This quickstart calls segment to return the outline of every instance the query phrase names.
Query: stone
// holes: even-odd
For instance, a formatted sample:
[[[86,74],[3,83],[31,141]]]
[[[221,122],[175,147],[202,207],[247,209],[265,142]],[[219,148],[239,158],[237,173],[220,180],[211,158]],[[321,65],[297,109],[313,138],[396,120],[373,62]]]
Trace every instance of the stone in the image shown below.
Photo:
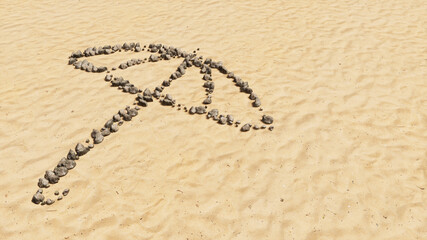
[[[153,100],[151,92],[148,88],[146,88],[143,93],[143,99],[148,102],[152,102]]]
[[[119,68],[123,70],[127,68],[129,66],[125,63],[121,63],[119,66]]]
[[[57,200],[59,201],[63,199],[63,196],[58,196]]]
[[[128,43],[124,43],[122,47],[122,49],[126,50],[130,50],[131,48],[131,47]]]
[[[189,110],[190,115],[191,114],[195,114],[196,113],[196,109],[193,105]]]
[[[86,139],[85,142],[88,143],[91,141],[88,139]]]
[[[102,142],[104,138],[104,137],[98,130],[94,129],[93,130],[91,134],[92,139],[93,137],[93,142],[96,144],[98,144]]]
[[[171,106],[175,104],[175,101],[170,94],[166,94],[165,98],[161,100],[161,104],[167,106]]]
[[[257,96],[256,94],[252,92],[249,97],[250,100],[254,100],[258,97]]]
[[[36,204],[38,204],[42,202],[43,202],[44,198],[45,198],[44,195],[38,192],[34,194],[32,198],[32,202]]]
[[[218,109],[214,109],[210,110],[207,114],[207,117],[208,119],[212,117],[212,118],[217,117],[219,113]]]
[[[206,108],[203,106],[200,106],[196,107],[196,113],[198,114],[202,114],[206,113]]]
[[[55,184],[59,181],[59,177],[56,175],[55,174],[53,171],[49,170],[47,170],[44,177],[45,178],[49,181],[50,184]]]
[[[113,121],[116,122],[120,121],[121,119],[120,115],[119,114],[115,114],[113,117]]]
[[[158,99],[160,97],[161,93],[157,90],[156,89],[153,93],[153,97],[157,98]]]
[[[246,132],[250,130],[251,126],[251,124],[247,123],[243,125],[241,129],[242,132]]]
[[[208,96],[203,102],[203,104],[211,104],[212,102],[211,96]]]
[[[264,129],[268,127],[266,125],[262,125],[261,128],[262,129]]]
[[[273,117],[267,115],[263,115],[262,118],[262,122],[266,124],[272,124],[273,122]]]
[[[254,106],[252,107],[259,107],[261,104],[261,102],[259,98],[256,98],[252,105]]]
[[[122,116],[123,118],[123,120],[127,121],[131,121],[132,117],[128,114],[126,113]]]
[[[45,178],[39,178],[38,185],[39,188],[46,188],[50,187],[49,181]]]
[[[76,162],[73,160],[68,159],[64,158],[62,158],[57,165],[59,167],[65,167],[69,170],[73,169],[76,165]]]
[[[274,127],[275,126],[270,126],[268,129],[271,131],[273,131]]]
[[[71,65],[75,63],[76,61],[77,63],[77,59],[75,58],[70,58],[68,64]]]
[[[134,108],[132,108],[128,110],[128,114],[132,117],[134,117],[138,115],[138,111]]]
[[[137,101],[138,101],[138,105],[142,106],[143,107],[147,107],[148,103],[144,100],[142,98],[138,98]]]
[[[221,115],[219,118],[218,123],[224,125],[227,123],[227,118]]]
[[[64,189],[62,193],[63,196],[67,196],[70,190],[67,188],[68,189]]]
[[[254,125],[253,128],[253,129],[258,130],[260,127],[258,125]]]
[[[110,130],[112,132],[116,132],[120,129],[119,128],[117,123],[115,123],[111,125]]]
[[[102,136],[105,136],[103,137],[108,136],[110,135],[110,129],[108,128],[105,129],[101,131]]]
[[[56,176],[61,177],[65,176],[68,172],[68,169],[65,167],[55,167],[54,172]]]
[[[55,201],[51,199],[47,199],[46,201],[46,205],[52,205]]]
[[[235,123],[239,125],[240,123],[241,125],[241,121],[239,120],[238,119]]]
[[[215,87],[215,86],[214,82],[210,81],[206,82],[205,82],[203,86],[204,87],[208,89],[212,89],[212,91]]]
[[[159,61],[159,59],[157,55],[152,54],[151,56],[150,54],[149,61],[151,62],[155,62]]]
[[[234,120],[234,117],[231,115],[227,115],[226,118],[227,118],[227,122],[229,125],[233,124]]]
[[[203,79],[204,80],[209,81],[207,80],[212,80],[212,79],[211,75],[207,74],[204,74]]]
[[[93,144],[89,144],[88,147],[89,148],[91,149],[95,147],[94,146]]]
[[[59,195],[59,191],[56,190],[54,193],[54,195]]]
[[[162,84],[162,85],[166,87],[170,86],[170,81],[168,80],[164,80]]]
[[[89,148],[85,147],[83,144],[79,143],[78,143],[75,148],[75,150],[78,156],[80,156],[84,155],[89,152]]]
[[[74,150],[70,149],[67,155],[67,159],[74,160],[78,160],[78,156],[76,152]]]
[[[105,128],[110,128],[114,122],[114,120],[113,119],[109,119],[104,125]]]

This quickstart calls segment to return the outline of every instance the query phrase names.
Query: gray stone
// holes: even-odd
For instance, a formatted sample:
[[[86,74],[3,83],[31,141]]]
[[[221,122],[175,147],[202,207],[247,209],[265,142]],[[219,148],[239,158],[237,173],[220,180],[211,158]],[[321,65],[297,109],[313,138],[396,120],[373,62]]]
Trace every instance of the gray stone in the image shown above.
[[[253,128],[253,129],[258,130],[260,127],[258,125],[254,125]]]
[[[89,148],[91,149],[95,147],[94,146],[93,144],[89,144],[88,147]]]
[[[89,152],[89,149],[82,144],[80,143],[78,143],[75,148],[75,150],[78,156],[80,156],[84,155]]]
[[[166,87],[170,86],[170,81],[168,80],[164,80],[162,84],[162,85]]]
[[[58,196],[57,200],[59,201],[63,199],[63,196]]]
[[[117,123],[115,123],[111,125],[110,130],[112,132],[116,132],[120,129],[119,128]]]
[[[268,127],[266,125],[262,125],[261,128],[262,129],[264,129]]]
[[[67,155],[67,159],[73,160],[77,160],[78,159],[78,155],[77,154],[74,150],[70,149]]]
[[[203,104],[211,104],[212,102],[211,96],[208,96],[203,102]]]
[[[39,178],[38,185],[38,187],[42,188],[46,188],[50,187],[49,181],[45,178]]]
[[[203,106],[200,106],[196,107],[196,113],[198,114],[202,114],[206,113],[206,108]]]
[[[105,128],[110,128],[114,122],[114,121],[115,120],[111,119],[107,121],[104,125]]]
[[[120,115],[119,114],[115,114],[113,117],[113,121],[116,122],[120,121],[121,119]]]
[[[108,136],[110,135],[110,131],[108,127],[107,129],[102,130],[101,132],[102,136],[105,136],[103,137]]]
[[[208,119],[212,117],[212,118],[217,117],[219,113],[218,109],[213,109],[209,111],[207,115],[207,117]]]
[[[242,132],[246,132],[250,130],[251,126],[251,124],[247,123],[243,125],[241,129]]]
[[[266,124],[272,124],[273,122],[273,117],[267,115],[263,115],[262,118],[262,122]]]
[[[271,131],[273,131],[274,127],[275,126],[270,126],[268,129]]]
[[[67,196],[70,190],[67,188],[68,189],[64,189],[62,194],[63,196]]]
[[[98,144],[102,142],[104,138],[104,137],[98,130],[94,129],[93,130],[91,134],[91,138],[92,137],[95,144]]]
[[[254,106],[252,107],[259,107],[261,104],[261,102],[259,98],[256,98],[252,105]]]
[[[69,170],[73,169],[76,165],[76,162],[74,160],[70,160],[65,158],[62,158],[57,165],[59,167],[65,167]]]
[[[59,195],[59,191],[56,190],[54,193],[54,195]]]
[[[68,169],[65,167],[55,167],[54,172],[56,176],[61,177],[65,176],[68,172]]]
[[[55,201],[51,199],[47,199],[46,201],[46,205],[52,205]]]
[[[59,177],[56,175],[55,174],[53,171],[49,170],[47,170],[44,177],[45,178],[49,181],[50,184],[55,184],[59,181]]]
[[[226,124],[227,120],[227,118],[223,116],[219,117],[218,123],[224,125]]]
[[[151,56],[150,54],[149,61],[151,62],[155,62],[159,61],[159,59],[157,55],[152,54]]]
[[[121,63],[119,66],[119,68],[123,70],[127,68],[129,66],[125,63]]]
[[[171,106],[175,104],[175,101],[170,94],[166,94],[165,98],[161,100],[161,103],[162,105]]]
[[[34,194],[32,198],[32,202],[36,204],[38,204],[42,202],[43,202],[43,201],[45,197],[44,198],[43,194],[37,192],[37,193]]]
[[[128,110],[128,114],[132,117],[134,117],[138,115],[138,111],[134,108],[132,108]]]
[[[205,82],[203,86],[204,87],[209,89],[213,89],[212,90],[216,87],[215,86],[214,82],[210,81],[206,82]]]
[[[231,115],[227,115],[226,119],[227,117],[227,122],[229,125],[233,124],[234,120],[234,117]]]
[[[152,102],[153,100],[151,92],[148,88],[146,88],[143,93],[143,99],[148,102]]]
[[[189,110],[190,115],[191,114],[195,114],[196,113],[196,109],[193,105]]]
[[[257,96],[256,94],[252,92],[249,97],[250,100],[254,100],[258,97]]]

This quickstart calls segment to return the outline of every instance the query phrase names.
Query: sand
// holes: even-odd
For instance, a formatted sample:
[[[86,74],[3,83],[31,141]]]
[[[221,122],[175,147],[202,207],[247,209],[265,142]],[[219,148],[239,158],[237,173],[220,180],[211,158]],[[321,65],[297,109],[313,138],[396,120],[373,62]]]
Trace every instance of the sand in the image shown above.
[[[427,239],[426,167],[427,163],[427,5],[425,1],[193,1],[65,1],[21,1],[1,0],[0,5],[0,199],[0,239],[347,239]],[[30,201],[45,170],[50,169],[77,143],[89,138],[93,128],[99,128],[118,110],[132,103],[134,97],[121,93],[104,82],[104,75],[77,71],[66,64],[71,52],[93,46],[122,43],[138,40],[141,44],[164,43],[190,51],[200,48],[199,55],[219,60],[250,84],[261,98],[265,113],[274,116],[275,131],[252,131],[242,134],[237,128],[219,125],[205,119],[155,104],[141,110],[137,117],[88,153],[69,174],[44,192],[51,196],[55,190],[71,189],[67,197],[51,206],[37,206]],[[251,107],[251,101],[219,73],[213,73],[216,84],[214,105],[221,111],[227,111],[243,121],[258,121],[261,113]],[[179,61],[162,63],[148,63],[128,69],[123,75],[142,87],[153,88],[166,79]],[[188,104],[203,101],[200,76],[193,68],[168,91],[175,97]],[[133,58],[132,53],[92,57],[94,63],[112,66]]]

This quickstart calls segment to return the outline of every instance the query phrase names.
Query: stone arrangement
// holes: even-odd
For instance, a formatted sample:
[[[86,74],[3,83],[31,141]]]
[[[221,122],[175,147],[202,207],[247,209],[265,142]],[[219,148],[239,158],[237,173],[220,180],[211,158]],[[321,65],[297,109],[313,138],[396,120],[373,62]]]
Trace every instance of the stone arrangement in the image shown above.
[[[212,70],[216,69],[234,82],[235,86],[239,87],[241,92],[249,95],[249,99],[253,101],[252,106],[262,111],[260,99],[249,86],[248,82],[243,81],[241,78],[230,71],[220,61],[216,62],[209,58],[204,59],[202,56],[197,56],[196,51],[192,53],[187,53],[177,48],[160,44],[151,44],[141,47],[140,43],[125,43],[122,45],[107,45],[103,47],[97,47],[88,48],[82,52],[80,50],[72,53],[67,63],[77,69],[88,72],[97,73],[107,72],[104,80],[125,93],[136,95],[134,107],[127,106],[123,109],[121,109],[108,120],[101,129],[93,129],[90,135],[93,143],[88,139],[84,142],[88,143],[87,147],[81,143],[77,144],[74,149],[70,149],[67,155],[60,160],[54,170],[47,170],[43,178],[38,179],[38,186],[39,188],[32,198],[32,202],[36,204],[47,205],[53,204],[55,200],[45,198],[43,194],[43,188],[49,188],[51,184],[56,184],[63,177],[67,175],[68,171],[74,168],[79,158],[89,152],[96,144],[100,144],[109,135],[118,131],[120,126],[127,121],[131,121],[133,117],[137,116],[139,110],[155,100],[164,106],[177,107],[178,111],[182,109],[190,114],[206,115],[206,119],[211,119],[221,125],[234,125],[239,128],[241,121],[228,114],[220,114],[218,109],[208,109],[208,105],[212,103],[212,94],[215,88],[215,84],[212,78]],[[160,85],[151,90],[149,89],[142,90],[120,76],[111,74],[111,71],[117,71],[126,69],[130,67],[148,62],[166,61],[174,58],[184,58],[181,63],[168,79],[163,81]],[[170,94],[163,94],[164,89],[170,86],[175,81],[182,77],[190,67],[195,67],[199,68],[206,94],[206,97],[199,106],[191,106],[188,108],[182,104],[178,103]],[[122,51],[131,51],[138,52],[147,51],[151,53],[148,59],[132,59],[115,67],[110,70],[104,66],[96,66],[85,59],[80,61],[81,58],[99,55],[107,55]],[[240,128],[240,132],[247,132],[251,130],[266,129],[273,130],[273,117],[265,115],[259,120],[264,124],[260,126],[256,124],[246,123]],[[61,196],[56,190],[57,201],[61,200],[69,194],[69,189],[64,189]],[[270,125],[267,129],[266,125]]]

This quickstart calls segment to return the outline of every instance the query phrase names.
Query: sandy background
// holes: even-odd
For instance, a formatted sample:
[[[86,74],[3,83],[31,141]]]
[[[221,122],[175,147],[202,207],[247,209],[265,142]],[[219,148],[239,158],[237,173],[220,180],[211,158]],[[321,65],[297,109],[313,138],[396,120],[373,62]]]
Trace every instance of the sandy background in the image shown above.
[[[88,1],[21,1],[1,0],[0,5],[0,239],[331,239],[427,239],[426,167],[427,159],[427,3],[423,1],[245,1],[155,1],[151,2],[94,0]],[[103,81],[104,74],[90,74],[67,67],[67,58],[73,50],[132,41],[172,45],[189,51],[200,47],[200,55],[223,61],[224,65],[250,83],[261,99],[265,112],[275,117],[275,130],[240,133],[235,127],[227,127],[153,103],[79,161],[76,168],[45,192],[51,195],[53,191],[71,188],[70,195],[51,206],[37,206],[29,201],[37,188],[37,179],[54,166],[75,144],[88,138],[92,129],[97,128],[121,108],[132,103],[134,96],[123,94]],[[213,73],[217,86],[214,102],[219,109],[231,113],[243,121],[257,121],[261,113],[250,107],[250,100],[218,73]],[[155,86],[168,77],[179,61],[145,65],[129,68],[122,74],[142,88]],[[168,91],[183,102],[198,103],[203,99],[200,76],[193,68],[184,77],[181,84],[174,84]],[[95,62],[111,67],[136,56],[126,53],[90,58]]]

